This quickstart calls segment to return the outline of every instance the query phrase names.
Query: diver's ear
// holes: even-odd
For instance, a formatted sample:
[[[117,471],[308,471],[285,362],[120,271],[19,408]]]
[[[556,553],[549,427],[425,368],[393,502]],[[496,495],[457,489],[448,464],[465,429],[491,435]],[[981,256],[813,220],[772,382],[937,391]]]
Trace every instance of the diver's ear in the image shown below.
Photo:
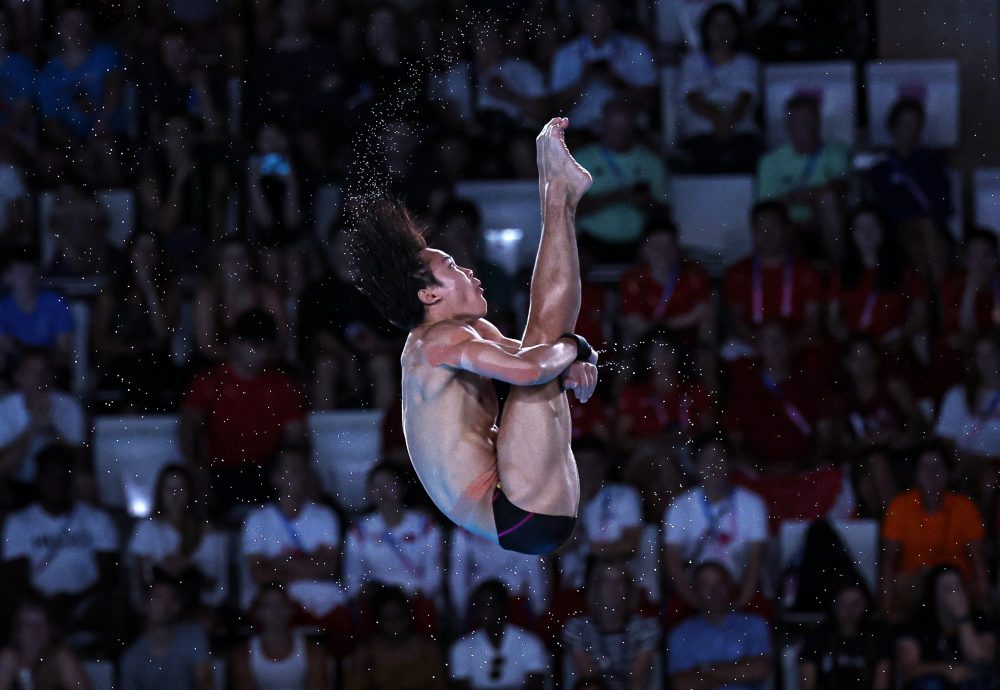
[[[425,306],[429,306],[441,301],[442,297],[437,293],[434,287],[426,287],[418,290],[418,298]]]

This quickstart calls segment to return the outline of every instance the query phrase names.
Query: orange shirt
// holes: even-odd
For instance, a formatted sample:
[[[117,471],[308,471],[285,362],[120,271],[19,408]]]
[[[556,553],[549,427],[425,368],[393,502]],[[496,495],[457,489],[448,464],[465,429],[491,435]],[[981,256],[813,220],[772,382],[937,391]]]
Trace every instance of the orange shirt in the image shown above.
[[[926,512],[923,507],[917,489],[912,489],[894,498],[890,505],[882,527],[882,535],[884,539],[898,542],[902,544],[897,572],[905,573],[949,563],[958,566],[968,579],[972,574],[966,550],[967,543],[984,539],[984,525],[977,508],[969,498],[950,492],[946,493],[939,510],[933,514]]]

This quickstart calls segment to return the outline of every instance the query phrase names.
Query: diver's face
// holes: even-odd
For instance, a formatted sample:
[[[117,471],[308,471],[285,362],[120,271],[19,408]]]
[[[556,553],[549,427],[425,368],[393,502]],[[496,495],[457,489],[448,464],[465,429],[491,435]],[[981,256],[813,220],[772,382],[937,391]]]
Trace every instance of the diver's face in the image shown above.
[[[439,250],[427,248],[421,252],[421,258],[428,267],[438,284],[422,289],[419,294],[420,300],[429,306],[439,303],[452,318],[483,318],[487,311],[487,304],[481,283],[474,275],[472,269],[462,267],[456,264],[451,256]]]

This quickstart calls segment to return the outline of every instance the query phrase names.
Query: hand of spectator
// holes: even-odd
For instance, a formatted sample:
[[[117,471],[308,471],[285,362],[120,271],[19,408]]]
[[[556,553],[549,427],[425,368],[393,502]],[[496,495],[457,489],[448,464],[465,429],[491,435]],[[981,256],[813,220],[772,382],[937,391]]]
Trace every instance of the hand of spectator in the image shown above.
[[[25,402],[30,418],[29,424],[33,430],[37,431],[49,426],[53,426],[51,398],[47,393],[43,392],[25,396]]]
[[[735,124],[728,110],[722,109],[717,109],[716,114],[713,119],[715,137],[721,141],[726,142],[730,141],[733,137]]]
[[[176,553],[162,560],[159,565],[164,572],[173,577],[181,575],[190,565],[190,559],[182,553]]]
[[[495,75],[490,78],[487,87],[487,93],[494,98],[499,98],[507,96],[504,91],[504,81],[499,75]]]
[[[585,81],[590,83],[597,82],[602,82],[611,85],[615,85],[619,80],[618,76],[615,74],[611,64],[607,59],[590,62],[586,67],[584,73],[584,77]]]
[[[976,678],[976,674],[967,666],[963,664],[957,664],[949,666],[943,675],[951,684],[959,685]]]

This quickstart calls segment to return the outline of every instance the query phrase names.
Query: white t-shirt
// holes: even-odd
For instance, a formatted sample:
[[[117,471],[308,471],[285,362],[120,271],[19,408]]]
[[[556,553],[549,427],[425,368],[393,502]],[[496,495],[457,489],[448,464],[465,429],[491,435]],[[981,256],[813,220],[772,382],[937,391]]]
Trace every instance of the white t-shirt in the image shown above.
[[[736,579],[740,579],[748,563],[751,549],[754,545],[766,542],[768,513],[764,501],[752,492],[740,487],[734,487],[731,497],[719,503],[710,504],[706,498],[702,487],[698,486],[676,498],[666,513],[664,524],[664,541],[666,545],[680,547],[686,559],[694,559],[696,564],[708,561],[716,561],[725,565]],[[709,532],[714,523],[715,529]]]
[[[526,599],[536,614],[543,613],[549,599],[549,579],[543,558],[506,550],[491,541],[457,527],[451,534],[449,549],[448,585],[453,609],[461,616],[467,612],[469,598],[478,585],[489,580],[498,580],[504,583],[513,597],[521,596]]]
[[[979,392],[977,408],[974,415],[968,408],[964,387],[955,386],[947,392],[942,403],[939,417],[935,430],[936,434],[953,442],[958,450],[992,458],[1000,458],[1000,389],[983,390]]]
[[[51,415],[52,423],[65,441],[71,445],[83,445],[85,438],[86,429],[84,412],[80,403],[71,396],[55,390],[50,391],[52,411]],[[11,393],[0,398],[0,448],[9,445],[28,428],[31,419],[22,392]],[[35,459],[38,453],[55,439],[48,433],[39,433],[34,436],[13,477],[21,482],[30,482],[35,479],[36,469]]]
[[[586,562],[590,551],[589,544],[612,542],[621,539],[626,529],[642,527],[642,505],[640,493],[629,485],[610,483],[602,486],[598,493],[581,505],[579,520],[586,539],[578,544],[577,548],[562,551],[558,557],[561,587],[578,589],[584,586],[586,575]]]
[[[499,648],[493,647],[484,631],[480,630],[457,639],[449,653],[449,673],[452,680],[467,680],[474,690],[492,688],[506,688],[521,687],[530,674],[548,674],[550,665],[549,657],[540,639],[532,633],[509,624],[505,628]],[[491,677],[494,668],[499,669],[499,677]]]
[[[598,47],[589,36],[581,36],[560,47],[553,60],[551,75],[551,87],[553,92],[561,92],[579,80],[588,64],[603,60],[607,61],[615,75],[633,87],[649,87],[657,84],[657,76],[651,52],[648,46],[640,39],[622,34],[614,34]],[[603,106],[616,95],[613,85],[595,81],[589,84],[573,104],[568,114],[573,126],[594,130],[600,126]]]
[[[752,95],[752,101],[740,121],[736,123],[735,130],[743,133],[757,131],[753,118],[759,98],[759,69],[757,61],[749,55],[740,53],[727,63],[715,66],[704,52],[696,51],[686,55],[681,64],[681,82],[679,91],[682,137],[688,137],[713,133],[712,122],[694,113],[687,104],[686,99],[689,94],[697,92],[711,103],[729,106],[733,105],[740,94],[746,91]]]
[[[350,596],[356,596],[366,582],[372,581],[391,586],[398,586],[410,595],[421,593],[434,600],[439,600],[443,579],[442,557],[443,553],[443,537],[441,528],[428,516],[418,511],[408,510],[399,524],[390,530],[378,512],[358,518],[348,531],[345,545],[344,572],[345,585]]]
[[[28,191],[20,169],[9,163],[0,163],[0,237],[8,230],[8,205],[17,200],[26,198]]]
[[[191,561],[212,583],[211,588],[202,592],[201,601],[210,606],[217,606],[222,604],[226,596],[226,585],[229,574],[228,544],[225,535],[215,532],[210,532],[205,534],[191,557]],[[155,566],[179,552],[182,538],[180,532],[169,522],[156,518],[147,518],[137,523],[127,546],[127,554],[134,558],[146,558]]]
[[[27,557],[30,567],[30,580],[33,587],[47,597],[63,593],[76,594],[85,591],[96,583],[100,575],[96,556],[100,553],[112,553],[118,551],[118,535],[114,523],[104,511],[78,502],[68,514],[56,516],[50,515],[36,503],[9,516],[4,527],[4,562]]]
[[[244,579],[241,602],[245,609],[251,604],[258,590],[249,576],[249,558],[256,556],[271,559],[294,554],[313,554],[323,547],[338,548],[341,542],[341,533],[339,521],[335,513],[327,507],[306,501],[293,519],[289,519],[280,509],[277,503],[271,503],[251,511],[243,524],[242,545]],[[291,583],[287,589],[290,597],[315,616],[322,617],[345,601],[343,589],[335,580],[302,580]]]
[[[474,111],[496,110],[505,113],[517,124],[534,127],[538,124],[527,119],[518,106],[509,100],[491,95],[489,86],[492,80],[497,77],[503,82],[505,90],[522,97],[539,98],[547,94],[546,76],[529,61],[509,57],[478,76],[475,98],[472,91],[473,83],[473,66],[465,61],[458,62],[442,75],[432,80],[430,86],[430,98],[449,102],[463,120],[471,119]]]

